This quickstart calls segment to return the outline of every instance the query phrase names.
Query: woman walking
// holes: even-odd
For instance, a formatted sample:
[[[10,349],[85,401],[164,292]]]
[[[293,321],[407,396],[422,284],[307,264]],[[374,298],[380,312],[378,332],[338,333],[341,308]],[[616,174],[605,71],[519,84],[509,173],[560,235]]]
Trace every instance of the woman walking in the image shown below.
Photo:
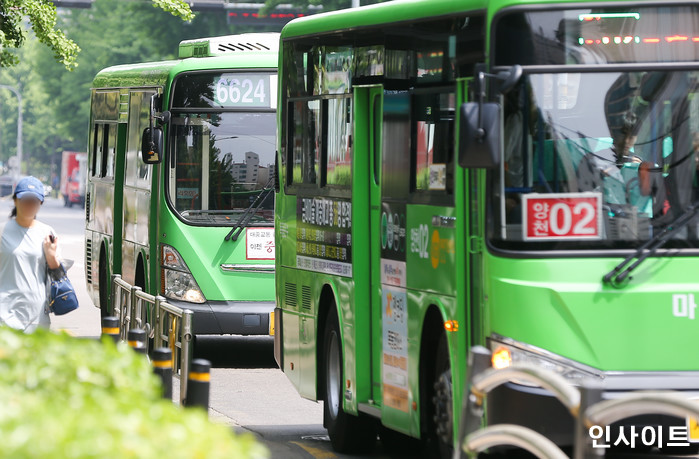
[[[40,326],[46,328],[50,327],[47,287],[47,275],[57,278],[63,273],[57,253],[57,242],[53,230],[50,226],[36,220],[36,216],[44,200],[44,187],[38,179],[30,176],[22,179],[18,182],[13,197],[15,206],[8,221],[0,226],[0,324],[30,333]]]

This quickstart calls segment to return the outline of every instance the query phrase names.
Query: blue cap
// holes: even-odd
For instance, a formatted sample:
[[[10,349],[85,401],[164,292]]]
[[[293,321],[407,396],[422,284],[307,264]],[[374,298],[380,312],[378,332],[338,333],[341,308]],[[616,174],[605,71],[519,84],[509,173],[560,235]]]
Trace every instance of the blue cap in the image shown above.
[[[44,200],[44,187],[40,180],[32,176],[28,176],[20,180],[17,184],[15,190],[15,194],[18,199],[21,199],[28,196],[32,196],[38,198],[43,204]]]

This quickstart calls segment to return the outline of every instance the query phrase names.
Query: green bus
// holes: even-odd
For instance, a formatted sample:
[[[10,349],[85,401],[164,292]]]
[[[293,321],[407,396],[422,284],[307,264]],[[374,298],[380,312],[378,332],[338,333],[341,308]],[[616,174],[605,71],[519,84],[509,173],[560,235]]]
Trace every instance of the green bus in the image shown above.
[[[523,361],[556,371],[573,382],[589,379],[603,384],[605,399],[638,389],[698,389],[699,359],[690,352],[699,346],[696,320],[699,223],[696,212],[699,135],[699,8],[695,2],[589,2],[492,0],[409,0],[317,15],[290,22],[281,33],[278,127],[280,181],[276,197],[276,266],[275,359],[303,397],[325,401],[324,421],[335,449],[343,451],[370,447],[378,434],[389,443],[410,435],[446,456],[456,447],[469,350],[476,345],[490,348],[498,368]],[[552,395],[542,389],[512,382],[492,391],[487,400],[486,424],[511,423],[530,427],[563,446],[573,441],[573,419]],[[636,423],[684,424],[685,419],[635,419]]]
[[[103,317],[112,314],[110,275],[119,273],[124,281],[154,295],[163,295],[170,304],[194,311],[193,334],[269,335],[274,303],[274,278],[273,189],[276,136],[277,70],[279,33],[235,35],[180,42],[178,60],[115,66],[103,70],[94,78],[92,90],[86,206],[86,278],[88,291]]]

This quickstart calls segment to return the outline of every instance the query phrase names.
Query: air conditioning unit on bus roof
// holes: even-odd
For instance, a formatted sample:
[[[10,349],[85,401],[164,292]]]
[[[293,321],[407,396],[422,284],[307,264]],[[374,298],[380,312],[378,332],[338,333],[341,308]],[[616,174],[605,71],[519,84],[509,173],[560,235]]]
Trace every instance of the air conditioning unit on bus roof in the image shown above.
[[[180,58],[220,56],[234,53],[257,52],[278,52],[279,48],[279,33],[249,33],[245,34],[231,35],[199,39],[186,40],[180,41],[178,56]]]

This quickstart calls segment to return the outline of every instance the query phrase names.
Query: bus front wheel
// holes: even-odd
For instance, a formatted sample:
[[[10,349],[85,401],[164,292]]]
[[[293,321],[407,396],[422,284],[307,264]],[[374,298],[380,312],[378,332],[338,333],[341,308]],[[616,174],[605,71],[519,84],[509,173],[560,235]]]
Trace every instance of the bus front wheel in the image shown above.
[[[324,399],[324,425],[327,429],[333,447],[337,452],[346,453],[366,452],[372,449],[376,440],[376,434],[369,420],[344,412],[342,404],[343,390],[343,366],[342,347],[337,314],[333,303],[326,322],[323,343]]]
[[[431,395],[428,399],[430,406],[429,414],[431,419],[429,423],[432,427],[429,438],[432,444],[431,451],[432,455],[443,458],[452,458],[453,450],[452,442],[453,432],[453,403],[452,378],[446,333],[441,332],[438,342],[433,377],[431,384]]]

